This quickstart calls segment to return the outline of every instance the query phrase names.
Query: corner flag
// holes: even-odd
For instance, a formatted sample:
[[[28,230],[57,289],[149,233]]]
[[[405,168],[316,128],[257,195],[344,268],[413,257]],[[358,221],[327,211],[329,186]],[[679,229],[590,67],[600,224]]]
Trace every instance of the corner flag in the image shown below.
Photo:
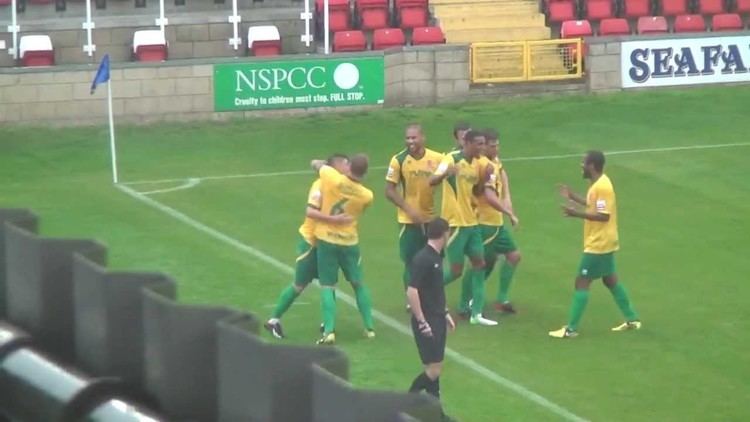
[[[97,85],[105,83],[109,81],[110,77],[110,72],[109,55],[105,54],[99,66],[95,77],[92,83],[90,92],[92,96],[93,95],[97,86]]]

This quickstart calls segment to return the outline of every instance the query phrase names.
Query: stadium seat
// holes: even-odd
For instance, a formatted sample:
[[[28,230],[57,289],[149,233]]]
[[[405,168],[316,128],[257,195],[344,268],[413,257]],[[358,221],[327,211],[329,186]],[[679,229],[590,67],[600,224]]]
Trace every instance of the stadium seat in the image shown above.
[[[668,24],[666,20],[663,16],[648,16],[646,17],[639,17],[637,24],[637,33],[641,35],[650,34],[664,34],[668,33]]]
[[[550,0],[547,6],[547,13],[549,22],[556,23],[575,20],[577,16],[575,2],[572,0]]]
[[[159,30],[139,30],[134,33],[133,44],[133,53],[136,61],[152,62],[157,61],[163,61],[167,59],[167,54],[168,46],[164,34]]]
[[[329,0],[329,28],[330,32],[346,31],[352,28],[351,22],[349,0]],[[316,0],[315,5],[319,27],[322,32],[324,16],[324,0]]]
[[[247,40],[248,50],[255,56],[275,56],[281,54],[281,38],[277,27],[273,25],[265,25],[263,26],[251,26],[248,30]]]
[[[734,10],[736,13],[745,14],[750,13],[750,0],[735,0],[734,5]]]
[[[445,44],[446,40],[444,34],[440,27],[422,27],[413,29],[411,45]]]
[[[629,18],[638,18],[652,15],[652,8],[650,0],[624,0],[624,17]]]
[[[689,13],[687,0],[661,0],[661,15],[668,17],[687,14]]]
[[[356,8],[360,23],[361,30],[374,30],[388,27],[389,23],[388,0],[356,0]]]
[[[743,23],[741,18],[739,14],[721,14],[712,16],[712,30],[715,32],[742,31],[743,27]]]
[[[566,21],[562,23],[561,32],[561,38],[579,38],[586,37],[594,35],[592,29],[590,22],[586,20],[576,20],[572,21]]]
[[[405,36],[403,32],[400,28],[387,28],[383,29],[374,30],[372,50],[382,50],[394,47],[400,47],[405,45]]]
[[[12,0],[0,0],[0,6],[7,6],[12,4]]]
[[[395,5],[396,11],[396,15],[398,19],[399,25],[402,29],[410,29],[427,26],[429,17],[428,6],[428,2],[425,0],[396,0]]]
[[[706,26],[705,21],[702,15],[696,15],[680,15],[676,17],[674,24],[674,33],[695,32],[706,32]]]
[[[600,20],[614,17],[614,13],[613,4],[612,0],[586,0],[585,4],[586,12],[586,18],[591,21],[596,21]]]
[[[363,31],[353,30],[351,31],[342,31],[334,33],[333,44],[333,52],[358,52],[366,50],[367,42]]]
[[[599,35],[604,36],[626,35],[630,35],[631,33],[630,27],[627,19],[621,18],[614,18],[610,19],[605,19],[601,21],[600,26]]]
[[[54,66],[54,51],[50,37],[46,35],[25,35],[20,37],[19,46],[19,55],[22,66],[30,67],[35,66]]]
[[[704,15],[713,15],[726,13],[726,8],[724,0],[697,0],[697,13]]]

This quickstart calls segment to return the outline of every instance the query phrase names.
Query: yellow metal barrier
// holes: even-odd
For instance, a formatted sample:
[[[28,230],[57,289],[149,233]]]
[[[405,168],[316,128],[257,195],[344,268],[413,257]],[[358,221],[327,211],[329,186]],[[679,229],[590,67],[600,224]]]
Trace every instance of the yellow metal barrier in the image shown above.
[[[582,52],[583,48],[582,39],[557,39],[553,40],[506,42],[480,43],[472,44],[470,50],[470,71],[472,83],[491,83],[572,79],[582,77]]]

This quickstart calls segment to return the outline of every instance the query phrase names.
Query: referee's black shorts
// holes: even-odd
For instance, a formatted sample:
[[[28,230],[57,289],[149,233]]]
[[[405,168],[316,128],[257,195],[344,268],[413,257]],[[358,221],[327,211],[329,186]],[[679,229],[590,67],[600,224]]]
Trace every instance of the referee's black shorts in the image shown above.
[[[432,330],[432,337],[424,336],[419,330],[417,321],[413,316],[411,319],[411,324],[414,337],[421,360],[423,364],[443,362],[446,343],[446,337],[447,325],[445,315],[429,317],[425,318]]]

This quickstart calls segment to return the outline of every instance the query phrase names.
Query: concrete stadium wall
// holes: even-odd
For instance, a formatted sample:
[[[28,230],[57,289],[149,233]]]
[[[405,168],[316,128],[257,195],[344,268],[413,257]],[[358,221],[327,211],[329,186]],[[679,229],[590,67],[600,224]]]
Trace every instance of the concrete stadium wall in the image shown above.
[[[267,115],[281,115],[362,109],[362,107],[346,107],[214,113],[213,63],[238,62],[225,59],[199,60],[169,60],[165,63],[114,63],[111,73],[113,92],[113,108],[118,122],[146,123],[156,121],[219,120]],[[385,68],[385,106],[428,105],[462,101],[479,98],[492,98],[534,94],[553,94],[583,92],[585,88],[584,80],[560,83],[540,83],[491,85],[471,85],[469,78],[469,62],[468,45],[446,45],[430,47],[409,47],[381,52],[369,52],[352,55],[359,58],[363,55],[384,56]],[[49,123],[61,125],[87,125],[104,123],[106,114],[106,89],[102,88],[90,96],[90,84],[95,68],[93,64],[72,66],[60,66],[48,69],[0,69],[0,122],[16,122],[36,124]],[[264,59],[242,58],[243,61]],[[325,56],[305,56],[319,59]]]
[[[239,35],[244,41],[236,52],[229,44],[229,38],[233,36],[233,25],[226,20],[231,11],[226,10],[205,12],[184,13],[174,16],[168,16],[169,24],[166,28],[166,36],[169,46],[169,59],[184,59],[218,57],[247,57],[246,38],[248,27],[273,23],[279,28],[282,41],[282,50],[285,54],[308,53],[314,50],[300,42],[300,34],[304,33],[304,21],[299,19],[300,5],[292,7],[265,7],[239,10],[238,14],[242,16],[242,22],[239,26]],[[58,65],[98,63],[106,52],[113,61],[127,62],[131,60],[133,35],[138,29],[154,29],[155,14],[145,15],[95,17],[96,27],[93,31],[93,42],[96,46],[96,52],[92,58],[85,54],[82,47],[86,41],[86,32],[80,28],[84,18],[80,16],[60,19],[46,18],[26,20],[20,17],[21,34],[46,34],[50,36],[55,50],[55,60]],[[0,51],[0,67],[15,67],[14,59],[5,51]],[[4,32],[0,35],[0,40],[5,40],[7,46],[11,45],[11,34]]]

